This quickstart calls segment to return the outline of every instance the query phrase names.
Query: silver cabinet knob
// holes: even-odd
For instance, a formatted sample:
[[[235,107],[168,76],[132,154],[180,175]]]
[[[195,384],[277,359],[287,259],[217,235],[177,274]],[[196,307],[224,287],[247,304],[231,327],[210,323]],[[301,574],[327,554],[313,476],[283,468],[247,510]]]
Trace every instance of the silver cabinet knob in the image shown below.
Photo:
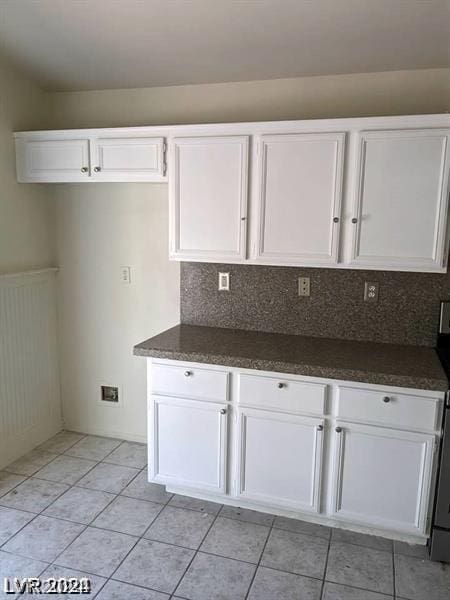
[[[339,221],[339,217],[334,217],[333,220],[334,223],[338,223]]]
[[[358,221],[358,219],[356,218],[352,218],[351,222],[354,224],[356,224]]]
[[[88,172],[88,167],[82,167],[81,170],[82,173],[84,173]]]
[[[192,375],[192,371],[186,370],[184,373],[185,377],[190,377]]]
[[[337,433],[341,433],[342,431],[342,427],[336,427],[335,430]]]
[[[287,386],[286,385],[286,384],[281,382],[280,381],[277,385],[278,388],[281,389]]]
[[[383,402],[385,403],[389,403],[391,400],[392,399],[388,396],[384,396],[386,397],[383,397]]]
[[[95,168],[94,166],[94,172],[99,172],[101,171],[101,167],[100,166],[96,166]]]
[[[317,431],[323,431],[324,428],[323,425],[321,425],[321,424],[317,426]]]
[[[228,411],[224,408],[220,410],[220,414],[225,415],[227,412]]]

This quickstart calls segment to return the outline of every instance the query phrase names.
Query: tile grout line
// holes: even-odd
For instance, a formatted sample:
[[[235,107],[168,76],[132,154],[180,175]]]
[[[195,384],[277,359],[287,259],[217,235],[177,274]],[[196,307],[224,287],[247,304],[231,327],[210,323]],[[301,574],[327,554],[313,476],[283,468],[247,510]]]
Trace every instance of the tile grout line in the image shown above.
[[[222,504],[220,509],[219,509],[209,527],[202,538],[198,547],[194,552],[193,556],[183,573],[173,591],[172,590],[172,595],[175,595],[181,583],[194,560],[197,556],[199,552],[201,547],[210,531],[217,520],[222,509],[223,505]]]
[[[163,510],[167,506],[180,509],[180,507],[173,507],[169,505],[170,499],[163,507],[158,515],[157,514],[141,536],[135,536],[131,534],[124,534],[133,537],[137,537],[138,539],[136,543],[120,564],[121,565],[131,551],[141,539],[147,539],[182,549],[194,551],[195,554],[178,583],[174,593],[176,593],[176,590],[181,582],[181,580],[184,576],[196,555],[200,552],[209,556],[223,558],[237,562],[241,562],[250,565],[255,566],[255,563],[243,560],[232,558],[209,552],[200,549],[200,547],[207,535],[219,516],[221,516],[222,505],[221,509],[216,513],[215,517],[201,541],[198,549],[197,550],[176,544],[172,543],[164,542],[157,540],[152,540],[148,538],[144,538],[145,533]],[[114,500],[120,496],[120,494],[116,494],[114,498],[110,501],[106,507],[87,524],[81,523],[58,517],[49,516],[47,517],[72,523],[76,523],[85,526],[72,542],[67,545],[64,549],[54,560],[49,563],[49,565],[62,566],[55,563],[57,559],[89,526],[103,531],[111,531],[115,533],[123,534],[123,532],[117,532],[92,525],[92,523]],[[276,527],[272,524],[258,563],[256,563],[256,569],[247,594],[249,593],[255,577],[257,569],[260,565],[264,551],[269,539],[272,530],[285,531],[296,534],[303,535],[297,532],[293,532],[285,529],[281,529]],[[274,571],[298,576],[300,574],[289,571],[277,568],[278,567],[267,567]],[[323,586],[325,582],[326,572],[325,570],[323,578],[314,577],[302,574],[301,576],[309,579],[313,579],[317,581],[322,581]],[[38,514],[36,514],[34,518],[41,515],[46,516],[41,514],[62,496],[58,496],[51,504]],[[190,511],[202,514],[204,511],[193,509],[183,508],[180,510],[190,510]],[[328,554],[331,543],[332,529],[328,541],[328,545],[327,560],[328,558]],[[371,591],[364,588],[360,588],[353,586],[348,586],[356,589],[360,589],[366,591]],[[234,519],[231,517],[221,517],[236,521],[242,521],[239,519]],[[21,555],[4,550],[9,554],[20,556],[24,556]],[[96,573],[91,573],[92,576],[105,577]],[[303,534],[309,537],[317,538],[318,536]],[[366,546],[356,545],[359,547],[363,547],[371,549],[375,549]],[[112,577],[119,567],[118,567],[108,579]],[[23,527],[25,527],[35,519],[33,519]],[[10,539],[19,533],[20,530],[16,533]],[[272,523],[275,523],[275,516],[274,519]],[[122,580],[114,580],[118,582]],[[122,582],[126,584],[130,582]],[[152,588],[144,588],[148,590]],[[76,487],[75,485],[70,487]],[[349,545],[355,545],[354,543]],[[252,522],[248,521],[244,521],[245,522]]]
[[[326,577],[327,570],[330,551],[332,540],[333,535],[333,531],[330,527],[330,532],[326,557],[322,581],[321,591],[319,596],[320,600],[323,600],[324,596],[323,597],[324,592]]]
[[[27,526],[34,522],[38,516],[49,516],[47,515],[43,515],[44,511],[48,508],[55,502],[65,493],[72,487],[74,487],[69,484],[63,484],[68,485],[68,489],[65,490],[60,494],[53,500],[52,500],[50,504],[43,509],[37,513],[31,513],[35,515],[35,516],[21,528],[17,531],[0,546],[0,549],[5,552],[9,551],[4,550],[4,546],[23,530]],[[25,476],[26,478],[16,486],[0,498],[0,504],[2,498],[6,497],[9,493],[15,490],[22,484],[29,480],[34,479],[39,479],[34,477],[35,473],[28,476]],[[3,507],[8,508],[12,508],[14,507],[9,507],[5,505],[2,505]],[[9,553],[13,555],[21,556],[20,554]],[[47,562],[47,564],[52,564],[47,561],[41,561],[43,562]],[[25,512],[33,512],[31,511],[22,511]],[[79,439],[74,445],[80,441]],[[40,468],[44,468],[45,464]],[[41,469],[37,469],[36,474],[37,472]],[[62,452],[61,454],[57,456],[62,456]],[[20,510],[19,508],[14,510]],[[40,481],[45,481],[44,479]],[[28,556],[24,558],[29,558]],[[54,461],[49,461],[52,462]],[[46,463],[49,464],[51,463]]]
[[[56,562],[61,555],[66,551],[68,547],[80,537],[97,517],[99,515],[96,515],[90,520],[88,524],[80,523],[75,521],[71,521],[67,519],[59,519],[56,517],[52,517],[49,515],[43,515],[44,511],[51,507],[56,502],[60,499],[62,495],[77,486],[74,484],[63,484],[68,486],[68,488],[62,492],[47,506],[39,512],[35,514],[35,516],[21,528],[17,531],[0,546],[3,552],[5,552],[14,556],[21,556],[30,560],[29,556],[25,556],[17,553],[13,553],[3,549],[5,545],[17,535],[28,525],[35,521],[37,517],[42,516],[80,525],[84,525],[83,529],[78,534],[74,539],[65,546],[62,551],[58,553],[56,557],[51,561],[38,559],[31,559],[32,560],[38,560],[45,563],[46,565],[41,572],[40,575],[48,568],[53,565],[58,566]],[[34,473],[28,476],[16,486],[7,492],[3,497],[7,495],[27,480],[33,479],[37,479],[41,481],[48,481],[34,477],[40,470],[61,456],[71,456],[64,453],[73,447],[88,436],[86,435],[70,446],[64,451],[60,453],[53,459],[41,467]],[[118,496],[118,494],[114,494],[114,496],[103,510],[105,510]],[[124,443],[123,440],[117,447],[107,454],[105,458]],[[103,461],[96,461],[96,464],[87,472],[89,472]],[[97,595],[103,587],[106,581],[104,583],[96,594]],[[135,477],[139,474],[140,470],[139,470]],[[84,475],[77,480],[78,482]],[[52,482],[55,483],[62,483],[60,482]],[[87,489],[86,487],[81,489]]]
[[[275,521],[275,516],[274,516],[271,524],[264,544],[258,561],[254,572],[250,582],[246,593],[243,600],[248,600],[249,595],[261,563],[262,558],[271,535],[273,530],[273,525]]]
[[[142,468],[132,467],[137,468],[137,472],[121,492],[117,493],[107,492],[113,496],[106,506],[86,524],[71,520],[44,514],[46,510],[59,500],[65,493],[74,488],[85,489],[93,489],[76,485],[79,481],[93,469],[100,464],[104,463],[113,465],[116,463],[108,463],[106,460],[112,453],[123,445],[126,442],[123,440],[101,460],[96,460],[94,464],[89,470],[73,483],[69,484],[59,481],[46,480],[36,476],[38,472],[53,462],[59,457],[67,456],[71,458],[71,455],[65,453],[84,439],[91,436],[88,435],[84,435],[61,453],[53,452],[56,456],[52,460],[41,467],[35,472],[29,475],[7,471],[5,473],[18,475],[24,479],[0,497],[0,506],[1,504],[1,499],[8,495],[28,480],[33,479],[50,483],[60,483],[67,485],[67,489],[62,492],[43,509],[37,513],[24,509],[3,505],[7,509],[16,510],[28,514],[34,515],[31,520],[18,530],[0,546],[1,549],[39,516],[43,516],[49,518],[59,520],[84,526],[77,536],[60,552],[54,560],[49,562],[45,559],[33,559],[46,564],[41,573],[51,566],[63,566],[55,564],[58,559],[72,543],[73,543],[90,527],[104,531],[109,531],[120,534],[125,533],[91,525],[118,497],[130,498],[155,504],[162,505],[161,509],[148,525],[143,533],[138,536],[131,534],[124,534],[138,539],[127,554],[110,576],[106,577],[95,573],[91,573],[92,576],[100,577],[105,580],[102,585],[92,598],[96,597],[104,587],[108,581],[121,581],[116,579],[112,579],[114,574],[120,567],[134,549],[141,539],[149,539],[144,537],[145,534],[162,512],[167,506],[181,510],[187,510],[199,513],[207,512],[189,507],[175,506],[170,504],[175,495],[173,493],[165,504],[151,500],[146,500],[123,494],[125,490],[141,473],[146,472],[147,466]],[[176,586],[173,592],[167,595],[171,598],[175,598],[177,590],[185,576],[191,565],[200,552],[212,556],[221,557],[217,554],[202,551],[201,547],[207,536],[219,517],[231,520],[252,523],[243,519],[235,519],[230,516],[221,515],[224,505],[221,506],[203,537],[197,549],[188,548],[174,544],[153,540],[164,544],[190,550],[194,552],[193,556]],[[250,564],[256,568],[245,597],[247,600],[255,579],[258,568],[260,568],[265,549],[267,545],[273,530],[286,531],[312,537],[319,537],[314,535],[302,532],[295,532],[275,526],[275,516],[274,516],[263,548],[257,564],[232,558],[233,561]],[[331,532],[328,541],[328,546],[324,574],[322,578],[322,586],[320,598],[323,598],[324,587],[326,580],[326,574],[330,550],[332,542],[334,529],[330,528]],[[394,544],[391,540],[392,571],[393,573],[393,600],[396,600],[397,596],[395,573],[395,559]],[[349,545],[376,550],[383,552],[388,551],[375,547],[349,542],[341,542],[342,544]],[[271,567],[266,567],[275,571],[283,573],[289,573],[289,571]],[[141,588],[150,590],[152,589],[138,584],[127,582],[122,582],[131,585],[136,585]],[[13,556],[23,556],[23,555],[3,550],[2,551]],[[352,589],[368,591],[366,588],[360,588],[350,585]],[[310,579],[320,580],[315,577],[309,577]],[[23,557],[30,559],[29,555]],[[223,557],[221,558],[230,559],[230,557]],[[300,574],[291,573],[295,576]],[[39,448],[39,446],[31,451],[30,452]],[[105,491],[103,490],[92,490],[95,491]],[[93,437],[103,437],[101,436],[92,436]],[[82,457],[72,457],[75,458],[84,458]],[[302,574],[302,577],[308,577]]]

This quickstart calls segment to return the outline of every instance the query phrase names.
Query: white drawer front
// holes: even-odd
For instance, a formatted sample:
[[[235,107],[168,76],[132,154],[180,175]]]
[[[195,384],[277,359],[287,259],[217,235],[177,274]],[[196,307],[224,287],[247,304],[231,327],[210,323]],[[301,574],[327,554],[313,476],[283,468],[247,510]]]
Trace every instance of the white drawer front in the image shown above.
[[[253,407],[280,410],[296,413],[303,413],[321,415],[325,413],[326,385],[306,383],[286,378],[275,378],[255,375],[241,374],[239,400],[240,404]]]
[[[339,396],[337,408],[337,417],[344,419],[370,423],[378,423],[406,429],[432,431],[436,430],[439,407],[438,399],[386,391],[374,391],[361,388],[339,387]]]
[[[188,367],[183,365],[177,366],[157,364],[153,364],[151,371],[151,385],[152,393],[162,395],[178,396],[217,401],[227,401],[228,397],[228,385],[229,373],[222,371]]]

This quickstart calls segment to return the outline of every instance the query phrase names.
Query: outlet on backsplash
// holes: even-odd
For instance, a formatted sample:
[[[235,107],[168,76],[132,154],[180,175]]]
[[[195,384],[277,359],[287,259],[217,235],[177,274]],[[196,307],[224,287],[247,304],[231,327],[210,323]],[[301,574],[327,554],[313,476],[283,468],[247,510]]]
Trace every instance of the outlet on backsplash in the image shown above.
[[[388,271],[382,272],[359,270],[279,267],[262,265],[230,265],[212,263],[182,262],[180,270],[180,319],[183,324],[272,332],[306,336],[381,342],[433,347],[436,343],[440,302],[443,298],[450,299],[450,274],[414,273]],[[364,301],[365,282],[375,282],[379,288],[378,303]],[[230,272],[230,292],[217,292],[219,272]],[[298,278],[307,275],[310,279],[310,297],[299,297]]]
[[[298,295],[301,297],[309,297],[310,295],[310,278],[308,277],[299,277],[298,280]]]
[[[379,294],[379,284],[376,282],[365,282],[364,293],[364,300],[368,302],[376,303],[378,302]]]

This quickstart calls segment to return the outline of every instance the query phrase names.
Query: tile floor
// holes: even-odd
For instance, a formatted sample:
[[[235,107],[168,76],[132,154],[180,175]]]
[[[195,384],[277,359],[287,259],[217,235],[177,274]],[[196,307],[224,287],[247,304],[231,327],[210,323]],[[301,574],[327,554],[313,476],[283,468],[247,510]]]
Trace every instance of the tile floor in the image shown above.
[[[308,523],[170,494],[163,487],[146,482],[146,449],[143,445],[67,432],[61,433],[0,472],[0,577],[90,577],[92,586],[90,597],[99,600],[372,600],[450,600],[450,566],[429,561],[424,548]],[[4,593],[3,584],[0,598],[15,597]]]

